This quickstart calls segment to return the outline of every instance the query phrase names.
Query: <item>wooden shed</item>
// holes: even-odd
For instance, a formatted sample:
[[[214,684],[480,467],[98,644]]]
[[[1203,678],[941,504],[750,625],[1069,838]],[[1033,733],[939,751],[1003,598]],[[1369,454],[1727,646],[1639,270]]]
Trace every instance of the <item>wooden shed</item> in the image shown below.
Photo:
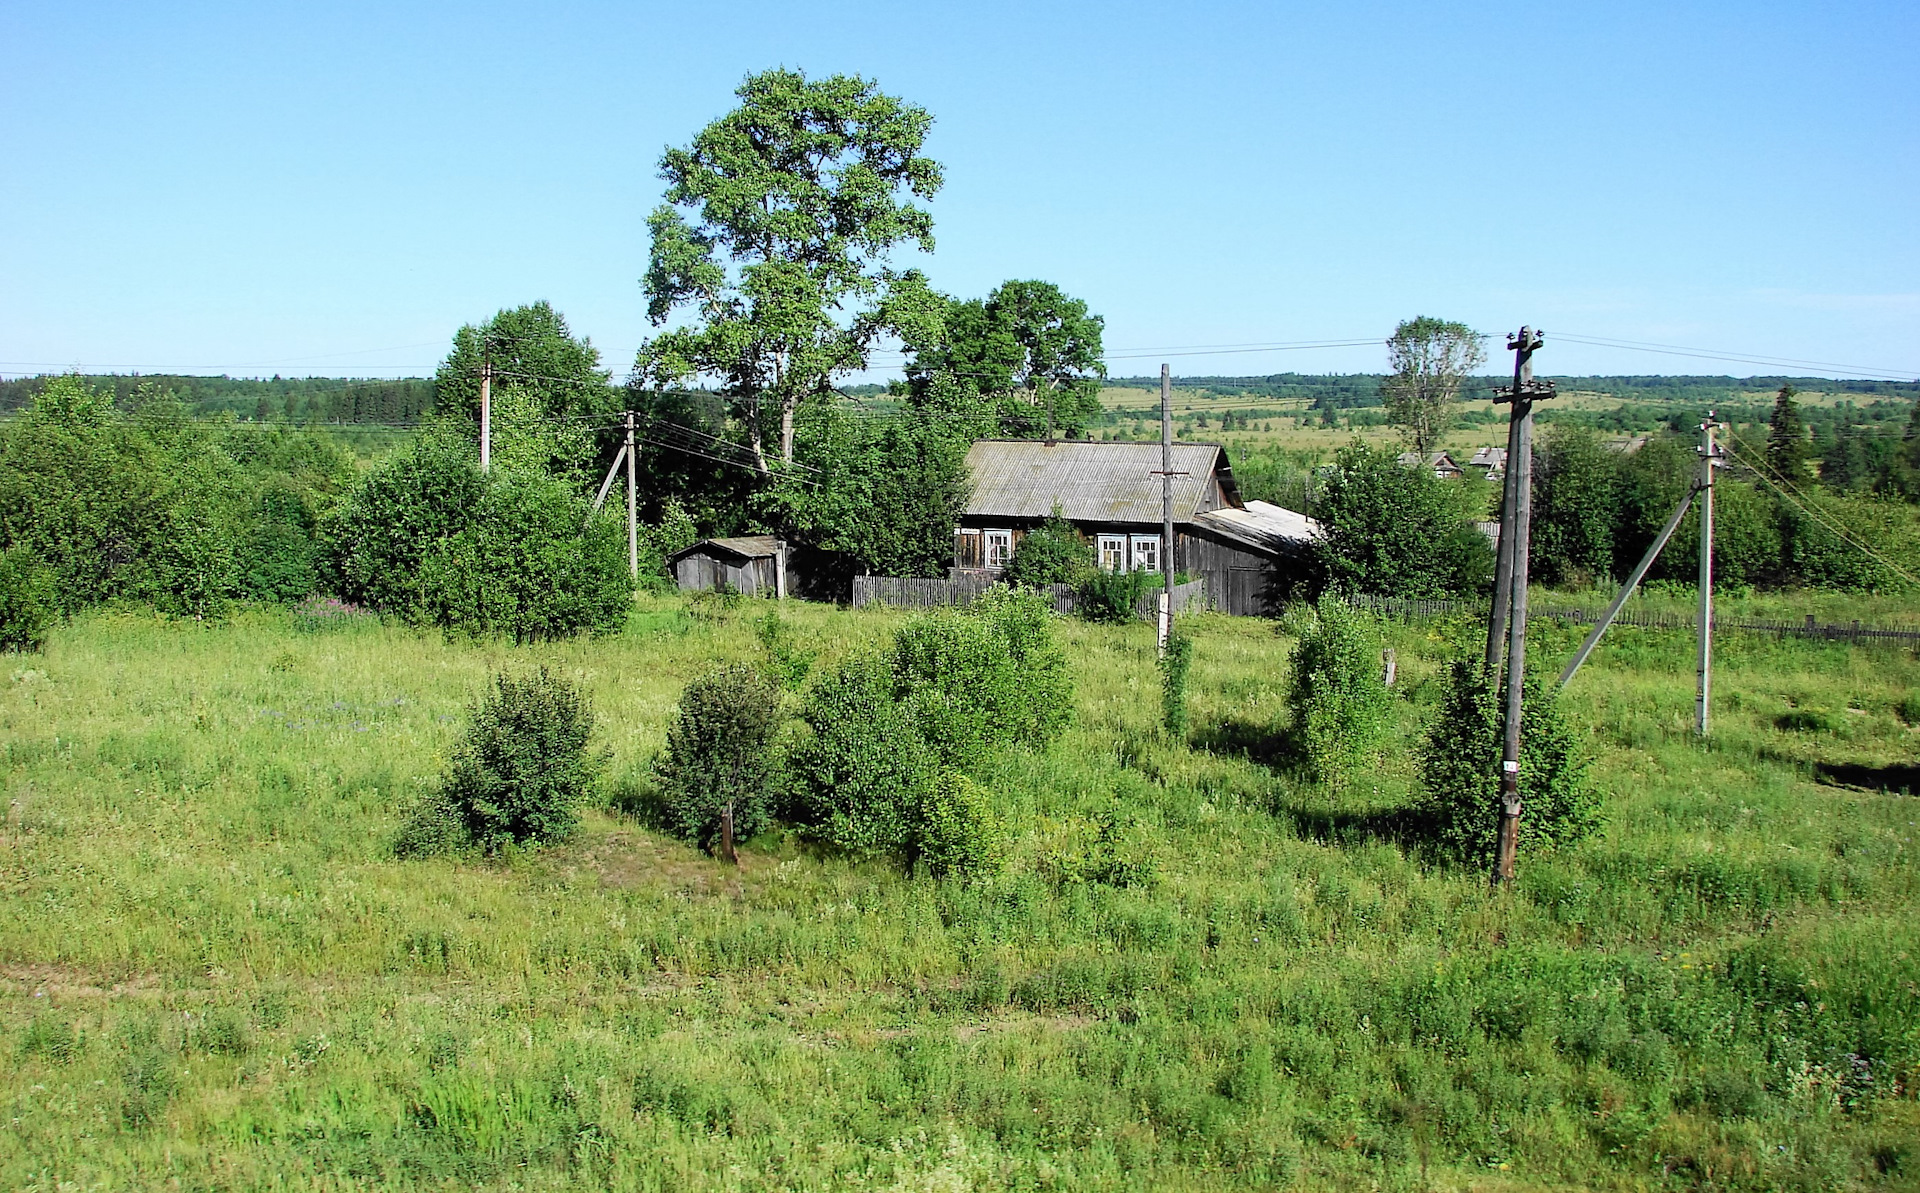
[[[788,590],[787,544],[771,535],[704,539],[672,555],[668,560],[678,588],[683,591],[715,590],[725,584],[744,595],[785,596]]]

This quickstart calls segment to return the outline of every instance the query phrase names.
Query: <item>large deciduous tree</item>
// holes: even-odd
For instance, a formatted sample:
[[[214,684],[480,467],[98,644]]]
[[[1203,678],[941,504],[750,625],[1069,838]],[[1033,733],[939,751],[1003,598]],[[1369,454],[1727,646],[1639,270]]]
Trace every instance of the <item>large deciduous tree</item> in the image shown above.
[[[1464,324],[1422,316],[1401,322],[1387,342],[1391,374],[1381,383],[1389,418],[1413,444],[1414,449],[1424,457],[1451,423],[1464,379],[1486,360],[1482,337]]]
[[[933,249],[931,214],[913,201],[930,199],[941,185],[941,167],[920,152],[933,117],[924,109],[883,93],[869,79],[838,75],[814,81],[798,70],[776,69],[749,76],[737,91],[741,105],[702,130],[686,148],[668,149],[661,162],[667,200],[648,218],[653,244],[644,286],[653,325],[662,327],[679,312],[689,321],[652,337],[640,350],[635,371],[655,386],[670,386],[698,375],[724,385],[762,472],[770,471],[765,448],[769,419],[777,416],[780,460],[793,462],[794,414],[803,401],[831,394],[834,377],[862,368],[877,337],[937,317],[937,300],[918,271],[894,269],[889,258],[899,245]]]
[[[933,407],[958,404],[976,410],[986,406],[1000,434],[1023,437],[1063,432],[1070,437],[1080,435],[1090,417],[1099,411],[1098,386],[1105,373],[1102,344],[1104,321],[1081,300],[1068,296],[1053,284],[1035,279],[1004,282],[985,299],[949,300],[936,340],[909,344],[913,357],[908,369],[910,391],[918,405]]]

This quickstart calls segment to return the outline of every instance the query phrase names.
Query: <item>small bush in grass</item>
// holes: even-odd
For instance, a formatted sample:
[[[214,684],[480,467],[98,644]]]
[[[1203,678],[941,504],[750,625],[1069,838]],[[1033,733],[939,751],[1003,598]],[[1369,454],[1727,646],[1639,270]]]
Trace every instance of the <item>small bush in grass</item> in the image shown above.
[[[38,650],[44,643],[46,630],[56,608],[52,575],[29,550],[20,545],[0,553],[0,650],[19,651]]]
[[[916,730],[912,717],[897,698],[892,669],[884,658],[868,657],[850,660],[814,682],[801,715],[810,731],[794,749],[789,767],[798,787],[796,816],[828,842],[858,855],[899,849],[912,841],[919,810],[930,796],[937,768],[934,753]]]
[[[672,831],[705,847],[719,835],[723,810],[731,804],[736,838],[747,838],[767,826],[775,767],[774,739],[780,725],[780,692],[762,669],[738,663],[714,670],[688,684],[667,733],[667,747],[656,765],[664,817]]]
[[[1169,634],[1167,652],[1159,661],[1162,691],[1162,724],[1167,733],[1179,742],[1185,740],[1188,729],[1188,710],[1186,700],[1186,687],[1193,654],[1193,641],[1189,636],[1176,631]]]
[[[1034,594],[996,587],[963,611],[943,611],[914,619],[897,634],[892,655],[897,697],[907,705],[919,733],[949,766],[972,765],[989,745],[1010,742],[1041,747],[1059,735],[1070,717],[1072,697],[1065,656],[1053,638],[1051,612],[1045,601]]]
[[[801,647],[795,639],[791,626],[781,618],[777,611],[771,611],[755,622],[755,633],[767,657],[767,666],[784,689],[797,690],[804,682],[810,672],[817,652]]]
[[[1004,866],[1005,830],[994,810],[992,794],[963,773],[949,770],[931,787],[921,807],[915,842],[920,856],[936,875],[991,876]]]
[[[1316,778],[1333,786],[1343,785],[1353,771],[1372,755],[1386,722],[1391,699],[1380,669],[1377,642],[1367,615],[1352,609],[1330,593],[1321,597],[1293,652],[1291,683],[1288,696],[1295,746]]]
[[[484,696],[472,707],[466,738],[456,752],[437,794],[423,805],[418,820],[422,842],[445,840],[448,834],[491,850],[508,843],[548,841],[565,836],[576,824],[575,807],[591,793],[606,759],[588,748],[595,719],[586,693],[543,667],[522,679],[498,674]]]
[[[1137,619],[1137,605],[1152,584],[1165,583],[1159,573],[1142,571],[1122,572],[1095,571],[1082,581],[1077,592],[1079,615],[1086,620],[1106,624],[1125,624]]]
[[[1479,660],[1463,659],[1451,663],[1441,705],[1423,740],[1419,762],[1425,800],[1422,811],[1436,846],[1444,853],[1473,864],[1491,864],[1501,812],[1498,780],[1504,747],[1504,683],[1496,683]],[[1557,703],[1554,691],[1532,676],[1524,683],[1519,786],[1522,803],[1519,841],[1522,852],[1570,843],[1590,833],[1600,823],[1600,801],[1588,782],[1591,761]]]

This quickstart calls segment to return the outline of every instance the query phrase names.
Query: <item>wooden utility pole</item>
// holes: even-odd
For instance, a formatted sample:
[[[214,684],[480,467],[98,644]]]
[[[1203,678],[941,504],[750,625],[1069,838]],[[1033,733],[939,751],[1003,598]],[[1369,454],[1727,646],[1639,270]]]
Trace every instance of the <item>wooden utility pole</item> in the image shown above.
[[[637,501],[634,412],[628,410],[625,417],[626,433],[624,451],[626,461],[627,523],[630,575],[637,582],[638,574],[637,533]]]
[[[1496,675],[1502,659],[1513,572],[1513,531],[1515,462],[1519,453],[1519,433],[1521,412],[1517,403],[1510,411],[1505,464],[1503,468],[1503,487],[1497,543],[1497,563],[1485,657],[1486,670]],[[1521,384],[1521,364],[1516,360],[1515,387]]]
[[[1717,425],[1710,410],[1701,426],[1702,436],[1700,472],[1697,485],[1700,501],[1698,672],[1696,709],[1696,733],[1704,738],[1709,733],[1711,672],[1712,607],[1713,476],[1717,449],[1715,438]]]
[[[490,471],[490,413],[491,367],[490,360],[483,360],[483,364],[480,383],[480,443],[479,452],[480,466],[483,472]]]
[[[1173,526],[1172,487],[1173,483],[1171,397],[1169,365],[1162,363],[1161,370],[1162,454],[1163,508],[1163,531],[1160,564],[1164,581],[1158,621],[1159,654],[1165,658],[1170,647],[1173,610]]]
[[[1503,553],[1509,556],[1506,702],[1503,751],[1500,778],[1501,810],[1493,881],[1497,884],[1511,881],[1514,873],[1520,812],[1519,770],[1523,701],[1530,536],[1532,412],[1534,401],[1555,396],[1552,383],[1534,381],[1531,354],[1543,344],[1543,338],[1525,325],[1509,341],[1509,349],[1516,353],[1513,387],[1494,400],[1512,402],[1510,441],[1514,444],[1507,461],[1510,499],[1503,514],[1501,537]]]

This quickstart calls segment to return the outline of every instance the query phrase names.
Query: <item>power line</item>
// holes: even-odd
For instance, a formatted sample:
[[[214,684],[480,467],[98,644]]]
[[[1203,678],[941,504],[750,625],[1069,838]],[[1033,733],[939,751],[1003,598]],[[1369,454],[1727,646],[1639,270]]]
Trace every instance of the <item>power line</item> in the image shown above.
[[[1920,585],[1920,579],[1890,559],[1850,536],[1847,532],[1819,515],[1812,507],[1812,500],[1797,493],[1786,479],[1773,470],[1770,464],[1765,465],[1764,470],[1734,450],[1731,439],[1723,445],[1728,455],[1745,465],[1797,509],[1842,540],[1916,585]]]

